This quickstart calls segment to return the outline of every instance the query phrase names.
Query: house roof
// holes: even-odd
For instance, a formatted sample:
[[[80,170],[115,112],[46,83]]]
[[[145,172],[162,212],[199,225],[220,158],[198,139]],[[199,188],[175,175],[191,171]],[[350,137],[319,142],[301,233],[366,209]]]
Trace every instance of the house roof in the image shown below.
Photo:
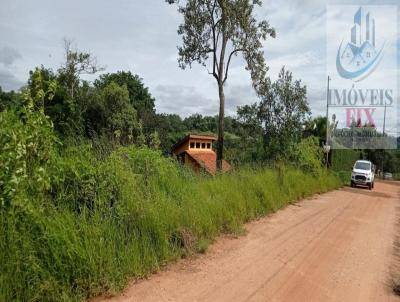
[[[189,150],[184,151],[195,161],[211,175],[215,175],[216,173],[216,154],[213,152],[194,152],[190,150]],[[226,172],[230,170],[231,168],[230,164],[224,160],[222,162],[222,171]]]
[[[216,140],[216,137],[212,135],[203,135],[189,134],[179,141],[174,145],[173,144],[172,150],[174,150],[183,144],[190,139],[200,139],[214,141]]]

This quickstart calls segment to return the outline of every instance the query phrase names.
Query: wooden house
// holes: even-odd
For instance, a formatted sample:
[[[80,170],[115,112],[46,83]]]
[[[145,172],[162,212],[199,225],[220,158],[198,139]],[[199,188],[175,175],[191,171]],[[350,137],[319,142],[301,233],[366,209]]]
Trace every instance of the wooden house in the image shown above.
[[[195,172],[199,172],[203,171],[211,175],[216,175],[216,154],[213,150],[213,142],[217,139],[213,136],[203,135],[196,135],[190,134],[185,137],[180,141],[173,146],[172,152],[176,157],[182,164],[190,166]],[[232,167],[223,159],[222,168],[223,171],[229,171]]]

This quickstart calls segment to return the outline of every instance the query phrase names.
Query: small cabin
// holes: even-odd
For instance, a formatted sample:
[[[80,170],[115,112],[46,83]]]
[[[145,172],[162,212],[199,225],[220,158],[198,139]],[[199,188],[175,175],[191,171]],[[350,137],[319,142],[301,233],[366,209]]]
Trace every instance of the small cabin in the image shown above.
[[[196,135],[190,134],[185,137],[173,146],[172,152],[176,157],[180,163],[190,166],[195,172],[205,172],[211,175],[216,175],[216,154],[213,150],[213,142],[217,140],[214,136],[204,135]],[[222,165],[222,171],[228,171],[232,168],[227,161],[223,160]]]

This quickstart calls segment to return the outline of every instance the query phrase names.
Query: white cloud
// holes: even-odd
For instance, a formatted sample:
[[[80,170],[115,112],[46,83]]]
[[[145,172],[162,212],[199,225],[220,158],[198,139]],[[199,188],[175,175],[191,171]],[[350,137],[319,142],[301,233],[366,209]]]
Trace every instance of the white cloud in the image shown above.
[[[10,72],[9,71],[0,69],[0,85],[1,89],[6,91],[15,90],[23,85],[23,82],[19,80]]]
[[[14,63],[17,60],[21,58],[21,56],[19,52],[16,49],[8,47],[4,47],[0,49],[0,63],[7,67]]]
[[[182,18],[176,11],[176,7],[166,4],[163,0],[141,1],[122,0],[116,1],[80,0],[40,0],[34,1],[12,0],[2,0],[0,14],[1,50],[5,47],[16,50],[20,57],[14,56],[6,70],[0,71],[0,85],[7,89],[15,89],[27,80],[29,70],[41,64],[56,69],[63,60],[62,38],[66,36],[72,38],[79,49],[90,51],[97,56],[100,64],[108,66],[106,72],[113,72],[119,70],[128,70],[139,75],[150,88],[150,92],[156,97],[156,104],[158,112],[174,112],[185,116],[194,113],[214,115],[218,113],[218,94],[215,81],[202,66],[194,65],[192,69],[182,70],[177,65],[177,46],[181,42],[176,30]],[[327,2],[318,0],[272,1],[264,1],[262,9],[257,11],[258,17],[267,19],[277,32],[277,39],[267,39],[264,45],[266,61],[270,67],[269,76],[274,79],[283,65],[292,71],[295,79],[301,79],[307,86],[309,101],[314,114],[324,114],[326,83],[326,29],[325,22]],[[238,56],[232,64],[226,88],[226,113],[231,114],[235,113],[236,106],[257,101],[251,86],[249,74],[244,68],[244,61]],[[345,3],[352,4],[353,0],[340,0],[341,4]],[[396,0],[386,0],[385,3],[396,4]],[[328,3],[340,2],[335,0]]]
[[[156,105],[161,112],[172,113],[179,113],[180,115],[185,117],[195,113],[199,113],[203,115],[215,115],[218,108],[218,104],[216,100],[205,97],[202,93],[199,92],[195,86],[169,85],[159,85],[154,90],[154,94],[156,97]]]

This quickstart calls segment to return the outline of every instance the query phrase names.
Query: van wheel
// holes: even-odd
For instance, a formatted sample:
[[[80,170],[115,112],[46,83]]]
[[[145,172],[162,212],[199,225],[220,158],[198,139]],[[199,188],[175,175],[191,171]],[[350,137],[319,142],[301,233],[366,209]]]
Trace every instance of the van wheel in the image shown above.
[[[354,187],[354,184],[352,180],[350,186],[353,187]]]
[[[374,188],[374,182],[372,182],[372,188]]]
[[[370,182],[368,185],[368,189],[371,190],[372,188],[372,184]]]

